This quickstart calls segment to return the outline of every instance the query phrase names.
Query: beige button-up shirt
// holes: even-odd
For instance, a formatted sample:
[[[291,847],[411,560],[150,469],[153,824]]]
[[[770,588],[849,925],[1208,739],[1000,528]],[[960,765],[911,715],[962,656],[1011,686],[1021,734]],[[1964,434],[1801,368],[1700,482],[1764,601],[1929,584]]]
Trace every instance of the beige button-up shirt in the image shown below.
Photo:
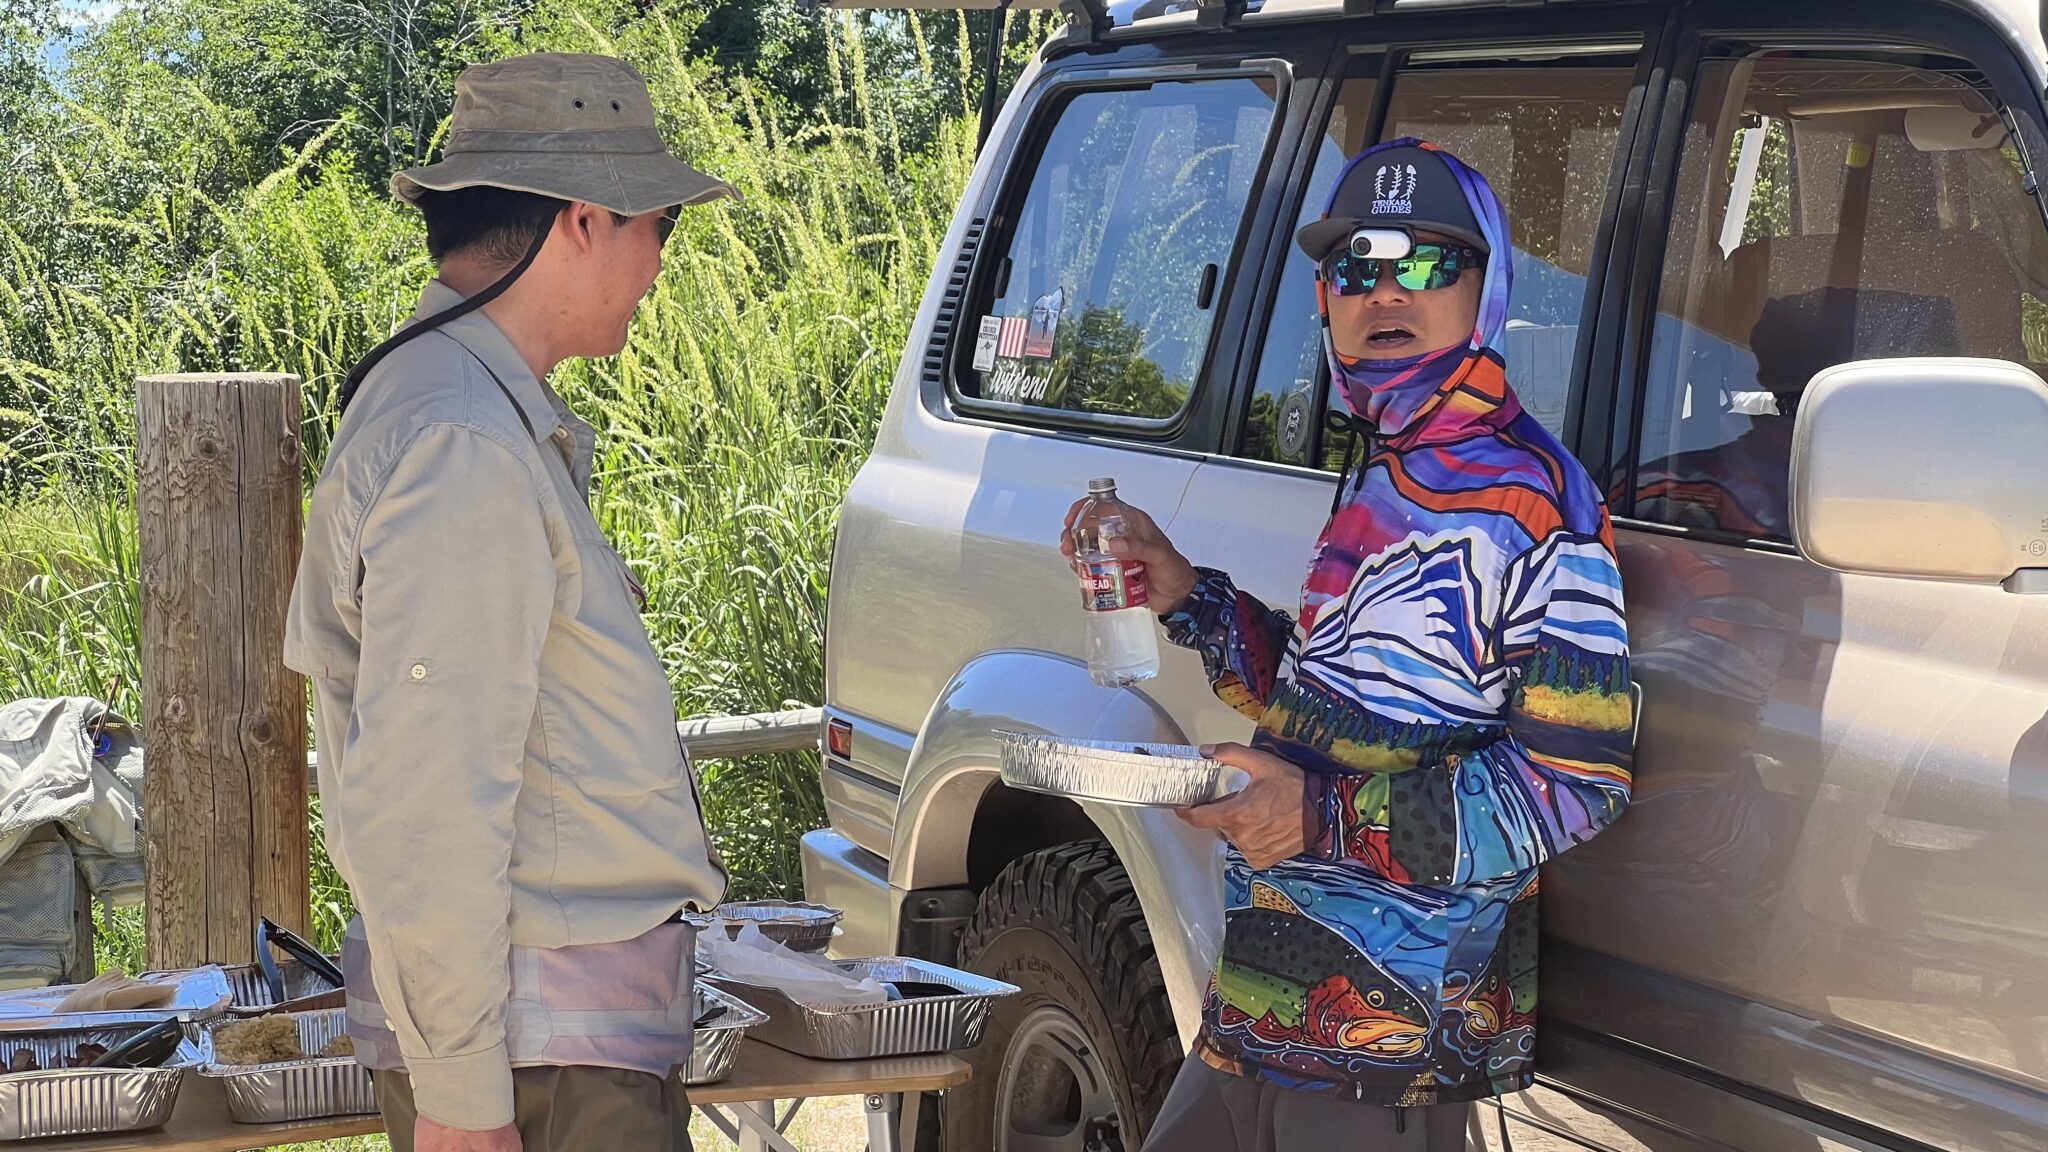
[[[285,662],[313,679],[321,797],[329,852],[359,903],[378,992],[410,1073],[420,1113],[450,1126],[486,1130],[514,1119],[505,1024],[513,947],[552,949],[636,939],[689,905],[708,910],[720,899],[726,878],[706,839],[695,785],[676,735],[671,689],[639,615],[638,585],[600,532],[587,503],[595,434],[534,376],[502,331],[478,311],[399,347],[370,373],[336,436],[315,490],[287,627]],[[415,321],[462,299],[436,280],[425,289]]]

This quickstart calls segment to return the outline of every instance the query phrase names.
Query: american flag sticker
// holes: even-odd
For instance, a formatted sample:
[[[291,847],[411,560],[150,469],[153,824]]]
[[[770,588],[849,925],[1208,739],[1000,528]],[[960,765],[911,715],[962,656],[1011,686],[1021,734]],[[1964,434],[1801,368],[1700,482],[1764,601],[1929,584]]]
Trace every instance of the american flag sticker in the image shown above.
[[[974,371],[987,372],[994,368],[1003,324],[1002,318],[993,315],[981,317],[972,364]]]
[[[998,354],[1001,358],[1018,358],[1024,354],[1028,324],[1028,318],[1023,316],[1002,317]]]

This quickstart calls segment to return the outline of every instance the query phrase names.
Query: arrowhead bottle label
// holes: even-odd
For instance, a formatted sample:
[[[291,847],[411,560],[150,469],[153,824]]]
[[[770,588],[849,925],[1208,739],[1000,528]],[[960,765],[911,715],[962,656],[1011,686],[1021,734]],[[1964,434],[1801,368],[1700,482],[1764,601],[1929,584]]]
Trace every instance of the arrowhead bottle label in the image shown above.
[[[1081,567],[1081,587],[1084,609],[1094,612],[1103,612],[1145,607],[1148,602],[1144,564],[1111,560],[1084,563]]]

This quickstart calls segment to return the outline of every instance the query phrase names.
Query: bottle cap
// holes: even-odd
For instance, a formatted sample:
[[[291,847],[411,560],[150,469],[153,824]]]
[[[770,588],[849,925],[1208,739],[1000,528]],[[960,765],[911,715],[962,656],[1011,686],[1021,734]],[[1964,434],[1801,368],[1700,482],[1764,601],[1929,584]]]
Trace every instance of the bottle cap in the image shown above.
[[[1116,492],[1116,482],[1113,478],[1102,477],[1091,479],[1088,484],[1088,491],[1090,495],[1100,495]]]

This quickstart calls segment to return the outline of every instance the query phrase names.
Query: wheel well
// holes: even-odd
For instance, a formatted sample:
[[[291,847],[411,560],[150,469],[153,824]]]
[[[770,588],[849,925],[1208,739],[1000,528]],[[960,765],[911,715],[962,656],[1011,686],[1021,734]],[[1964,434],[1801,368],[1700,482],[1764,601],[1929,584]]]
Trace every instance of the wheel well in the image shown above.
[[[1031,852],[1075,841],[1099,839],[1103,834],[1074,801],[1017,789],[998,783],[989,787],[980,800],[973,817],[967,852],[968,885],[977,893],[982,892],[1009,863]]]

